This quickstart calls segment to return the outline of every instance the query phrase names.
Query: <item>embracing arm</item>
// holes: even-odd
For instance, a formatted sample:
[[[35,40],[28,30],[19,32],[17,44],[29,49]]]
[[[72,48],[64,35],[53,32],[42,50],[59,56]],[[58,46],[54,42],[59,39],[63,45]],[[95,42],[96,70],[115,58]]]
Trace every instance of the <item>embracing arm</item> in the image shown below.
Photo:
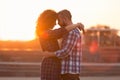
[[[46,36],[50,38],[60,39],[58,38],[60,38],[65,34],[74,29],[78,27],[80,30],[84,30],[84,25],[80,23],[76,23],[78,24],[73,24],[69,25],[64,28],[60,28],[52,30],[48,30],[42,33],[42,35],[40,35],[41,37],[44,36],[42,37]]]
[[[65,27],[66,30],[69,31],[73,30],[75,28],[79,28],[80,30],[84,29],[84,25],[82,23],[78,23],[76,24],[72,24]]]
[[[71,51],[75,46],[77,42],[77,36],[74,32],[70,32],[68,38],[67,36],[67,41],[66,39],[61,49],[55,52],[55,55],[58,57],[63,58],[69,55]]]
[[[47,56],[56,56],[60,58],[64,58],[68,56],[73,48],[74,48],[77,42],[77,37],[75,33],[74,32],[70,32],[68,38],[67,36],[67,41],[66,39],[63,45],[60,50],[58,50],[54,52],[46,52]]]

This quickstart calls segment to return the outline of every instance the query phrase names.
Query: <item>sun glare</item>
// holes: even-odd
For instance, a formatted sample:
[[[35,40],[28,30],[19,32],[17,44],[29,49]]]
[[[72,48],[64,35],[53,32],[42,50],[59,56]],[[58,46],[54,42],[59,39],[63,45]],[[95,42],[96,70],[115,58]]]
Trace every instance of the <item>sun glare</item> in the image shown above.
[[[14,41],[27,41],[35,39],[35,33],[33,29],[29,30],[27,30],[25,29],[24,31],[24,28],[14,30],[14,28],[8,28],[10,29],[5,29],[0,32],[0,40],[4,40],[5,41],[9,40]]]
[[[53,9],[57,11],[64,9],[68,9],[72,12],[73,18],[73,20],[75,23],[81,21],[79,22],[83,22],[85,24],[85,28],[88,28],[93,25],[100,24],[107,24],[111,26],[112,27],[116,26],[116,28],[119,28],[119,21],[120,17],[117,15],[120,13],[119,6],[119,2],[120,0],[79,0],[73,1],[65,0],[64,3],[60,1],[57,0],[53,1],[50,2],[49,5],[47,4],[45,0],[0,0],[0,12],[1,10],[0,17],[0,40],[20,40],[25,41],[34,39],[36,37],[35,34],[35,23],[38,16],[42,11],[49,8]],[[74,7],[69,6],[70,4],[75,5]],[[67,5],[65,4],[68,3]],[[64,6],[59,6],[62,5]],[[79,8],[78,10],[76,9]],[[109,5],[108,3],[109,1]],[[120,36],[120,33],[119,34]]]
[[[9,37],[4,37],[0,38],[0,40],[6,41],[10,40],[11,41],[29,41],[35,39],[34,36],[29,37],[25,36],[23,37],[22,35],[21,37],[19,36],[10,37],[8,36]]]
[[[6,36],[1,38],[0,39],[1,40],[6,41],[10,40],[11,41],[29,41],[35,39],[35,37],[31,35],[32,36],[27,36],[27,35],[23,37],[24,36],[19,37],[21,36],[17,37],[17,35],[13,37]]]
[[[1,34],[0,40],[7,41],[7,40],[16,41],[27,41],[35,39],[35,35],[34,34],[22,35],[18,36],[17,34],[8,34],[10,35],[7,34],[2,36]],[[28,37],[28,35],[29,35],[29,36]]]

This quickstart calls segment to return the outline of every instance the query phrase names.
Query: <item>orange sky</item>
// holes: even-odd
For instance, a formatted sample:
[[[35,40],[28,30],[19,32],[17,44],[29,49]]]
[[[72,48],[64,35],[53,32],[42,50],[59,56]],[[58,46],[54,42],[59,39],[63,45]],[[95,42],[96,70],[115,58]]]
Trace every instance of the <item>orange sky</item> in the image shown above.
[[[102,24],[110,26],[112,28],[118,29],[120,30],[120,9],[120,0],[63,0],[65,1],[57,0],[50,0],[52,1],[46,0],[0,0],[0,35],[0,39],[5,40],[30,40],[35,38],[35,23],[38,16],[43,10],[48,9],[53,9],[57,11],[64,9],[66,9],[70,10],[73,16],[73,21],[74,23],[78,22],[82,22],[85,26],[85,28],[89,28],[90,26],[98,24]]]

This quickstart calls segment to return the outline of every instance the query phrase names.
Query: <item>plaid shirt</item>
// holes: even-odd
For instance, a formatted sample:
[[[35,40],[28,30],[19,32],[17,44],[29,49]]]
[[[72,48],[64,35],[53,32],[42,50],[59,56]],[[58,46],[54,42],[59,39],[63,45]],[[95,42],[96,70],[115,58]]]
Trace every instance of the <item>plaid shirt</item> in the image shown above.
[[[73,29],[75,30],[70,31],[68,34],[63,37],[61,49],[55,52],[55,53],[57,56],[57,57],[61,58],[62,62],[62,69],[61,74],[70,73],[74,73],[79,74],[80,72],[80,57],[82,56],[80,56],[82,52],[81,49],[82,51],[81,46],[81,38],[80,33],[78,29]]]

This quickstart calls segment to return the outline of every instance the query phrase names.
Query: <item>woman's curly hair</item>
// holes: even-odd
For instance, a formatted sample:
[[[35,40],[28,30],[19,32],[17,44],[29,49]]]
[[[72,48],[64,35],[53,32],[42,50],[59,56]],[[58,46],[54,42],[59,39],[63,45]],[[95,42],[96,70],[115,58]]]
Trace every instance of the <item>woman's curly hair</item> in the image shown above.
[[[39,35],[40,33],[41,32],[46,30],[51,29],[55,26],[53,25],[56,24],[56,21],[58,17],[57,12],[56,12],[53,10],[48,9],[48,10],[43,11],[39,16],[36,23],[36,34]]]

